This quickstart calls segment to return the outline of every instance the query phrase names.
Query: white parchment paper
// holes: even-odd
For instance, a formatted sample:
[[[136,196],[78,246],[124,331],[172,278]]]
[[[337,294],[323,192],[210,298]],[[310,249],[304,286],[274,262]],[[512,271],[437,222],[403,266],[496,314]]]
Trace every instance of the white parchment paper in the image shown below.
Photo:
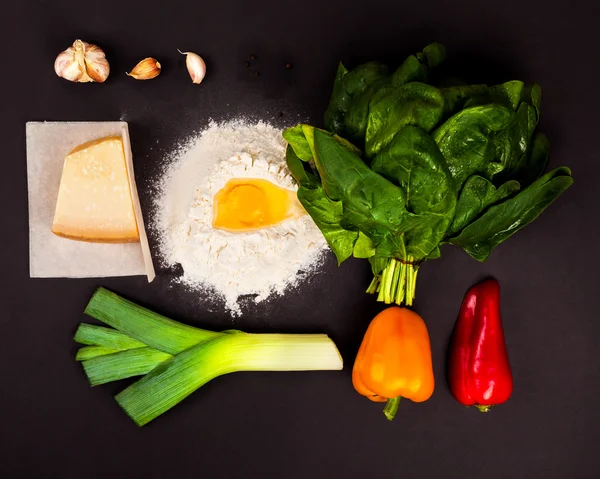
[[[30,277],[97,277],[147,275],[150,282],[155,276],[135,182],[127,122],[29,122],[26,126],[30,245]],[[51,230],[65,156],[74,148],[80,144],[107,136],[122,136],[129,170],[130,183],[141,243],[115,244],[91,243],[71,240],[54,235]]]

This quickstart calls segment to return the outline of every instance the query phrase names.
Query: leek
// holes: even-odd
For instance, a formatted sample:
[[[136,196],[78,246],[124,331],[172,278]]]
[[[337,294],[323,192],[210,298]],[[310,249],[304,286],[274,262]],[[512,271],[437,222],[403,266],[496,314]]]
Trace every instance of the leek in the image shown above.
[[[241,333],[232,335],[224,335],[191,348],[158,367],[141,379],[117,395],[115,400],[140,427],[171,408],[204,384],[221,375],[241,371],[286,371],[331,370],[342,369],[342,359],[332,341],[325,335],[279,334],[251,334]]]
[[[117,350],[125,350],[147,346],[143,342],[133,339],[122,333],[111,328],[100,326],[82,323],[78,328],[74,337],[75,341],[85,345],[100,346]]]
[[[113,327],[128,336],[142,342],[144,346],[148,346],[170,354],[176,354],[203,341],[210,339],[219,335],[220,333],[199,329],[176,322],[125,299],[103,288],[99,288],[93,296],[84,312],[88,315]]]
[[[120,352],[83,361],[82,365],[90,383],[93,386],[136,376],[143,375],[153,370],[155,367],[174,356],[148,347],[144,347]]]
[[[241,371],[282,371],[341,370],[343,361],[333,341],[326,334],[250,334],[235,330],[216,332],[204,330],[179,323],[135,304],[103,288],[98,288],[84,312],[113,328],[81,324],[74,339],[85,345],[77,355],[92,386],[134,376],[146,375],[116,396],[117,402],[138,426],[143,426],[177,404],[207,382],[221,375]]]
[[[102,346],[87,346],[80,348],[77,352],[76,357],[76,361],[84,361],[96,358],[102,356],[114,354],[119,352],[119,350],[114,349]]]

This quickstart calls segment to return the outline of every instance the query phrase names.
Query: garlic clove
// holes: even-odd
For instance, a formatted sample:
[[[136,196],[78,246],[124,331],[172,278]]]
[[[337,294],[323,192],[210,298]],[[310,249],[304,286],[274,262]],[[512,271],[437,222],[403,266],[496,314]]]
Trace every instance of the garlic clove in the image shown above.
[[[183,52],[178,50],[180,54],[186,55],[186,65],[189,74],[194,84],[200,84],[203,80],[205,76],[206,72],[206,65],[204,60],[200,56],[195,53],[191,52]]]
[[[127,73],[127,75],[132,77],[137,80],[147,80],[152,79],[156,77],[160,74],[161,70],[161,65],[155,58],[149,57],[141,61],[135,66],[131,72]]]
[[[79,82],[104,82],[108,76],[110,69],[104,53],[98,46],[77,39],[73,45],[57,56],[54,66],[57,75],[70,81]]]
[[[97,46],[90,44],[86,44],[85,53],[85,63],[87,75],[94,81],[100,83],[104,82],[108,78],[110,71],[110,67],[105,55],[104,51]]]
[[[70,48],[60,53],[55,60],[54,67],[56,74],[60,77],[73,82],[78,82],[83,76],[85,68],[77,62],[77,61],[73,47],[68,47]]]

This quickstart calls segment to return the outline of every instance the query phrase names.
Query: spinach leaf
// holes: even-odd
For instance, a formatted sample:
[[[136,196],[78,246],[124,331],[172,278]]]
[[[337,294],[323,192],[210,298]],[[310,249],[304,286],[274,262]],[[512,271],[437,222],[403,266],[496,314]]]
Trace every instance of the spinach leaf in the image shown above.
[[[489,206],[499,202],[519,190],[520,186],[519,182],[514,180],[509,181],[501,185],[498,189],[488,180],[478,175],[473,175],[467,179],[459,196],[453,221],[448,233],[453,236],[460,231]]]
[[[379,275],[387,266],[389,261],[388,257],[377,256],[373,256],[369,258],[369,262],[371,266],[372,271],[375,276]]]
[[[413,126],[405,126],[395,135],[390,144],[375,157],[370,165],[373,170],[402,188],[406,195],[406,208],[409,213],[419,218],[412,229],[406,232],[404,240],[408,254],[420,259],[429,255],[443,239],[453,217],[457,199],[457,193],[453,178],[441,153],[432,137],[420,128]]]
[[[572,184],[571,171],[565,167],[560,167],[544,175],[515,196],[489,208],[483,215],[465,227],[459,235],[450,239],[450,243],[461,247],[474,258],[480,261],[485,261],[493,249],[516,232],[537,218],[546,207],[556,200],[558,196]]]
[[[347,112],[343,122],[343,133],[348,139],[364,148],[366,130],[367,128],[370,102],[373,95],[382,91],[388,91],[392,80],[390,76],[386,76],[377,80],[370,85],[367,90],[348,106]]]
[[[507,108],[499,105],[492,104],[467,108],[454,115],[440,126],[432,135],[438,145],[447,163],[451,173],[459,187],[473,174],[480,174],[489,179],[501,171],[512,154],[518,140],[512,127],[515,123],[515,113]]]
[[[289,169],[299,185],[297,196],[300,202],[319,228],[338,260],[338,265],[353,254],[354,244],[358,237],[358,232],[345,229],[341,224],[343,216],[343,206],[341,202],[332,200],[327,197],[317,177],[305,169],[305,164],[296,154],[292,146],[288,145],[286,152],[286,161]]]
[[[402,233],[409,227],[408,214],[405,207],[405,192],[369,168],[361,158],[327,133],[320,130],[314,130],[316,156],[315,161],[326,195],[333,200],[342,202],[344,206],[342,224],[353,225],[372,240],[378,253],[383,256],[404,258],[406,253]]]
[[[314,156],[313,150],[307,139],[303,129],[303,125],[299,124],[291,128],[284,130],[282,136],[294,150],[295,154],[303,161],[310,161]]]
[[[478,85],[461,85],[442,88],[442,93],[445,100],[444,119],[466,108],[477,106],[492,104],[497,104],[516,111],[522,103],[527,103],[535,108],[537,116],[535,121],[536,125],[539,117],[539,108],[540,90],[539,85],[526,86],[522,81],[511,81],[490,87],[482,84]]]
[[[290,172],[298,184],[301,186],[313,189],[321,187],[320,179],[312,172],[307,169],[307,162],[301,159],[296,153],[292,144],[288,144],[286,151],[286,162]]]
[[[311,189],[303,187],[299,187],[297,195],[299,200],[321,231],[328,244],[336,256],[339,265],[353,254],[355,244],[358,238],[359,232],[346,229],[341,223],[343,218],[343,204],[329,199],[325,194],[322,188]]]
[[[467,106],[474,106],[488,103],[489,95],[489,87],[486,85],[461,85],[442,88],[441,90],[444,100],[444,107],[443,118],[446,119],[462,110]]]
[[[367,158],[372,158],[389,144],[399,129],[406,125],[415,125],[429,133],[443,117],[444,99],[440,90],[433,86],[418,82],[411,82],[397,88],[386,90],[373,96],[369,105],[369,112],[365,142],[365,153]]]
[[[423,259],[425,260],[436,259],[440,257],[441,257],[441,252],[440,247],[438,244],[429,254],[429,255]]]
[[[524,83],[520,81],[511,81],[490,87],[489,92],[489,98],[488,103],[494,103],[509,107],[514,110],[517,110],[521,101],[524,89]]]
[[[315,127],[303,124],[299,124],[291,128],[285,129],[282,135],[293,149],[295,153],[302,161],[309,162],[313,160],[315,156],[314,133]],[[334,133],[333,137],[345,147],[358,155],[362,154],[361,150],[346,139]]]
[[[400,67],[391,75],[387,75],[387,71],[382,68],[381,64],[375,63],[364,64],[349,72],[340,64],[334,85],[334,91],[328,108],[325,114],[325,124],[327,129],[344,136],[361,147],[365,145],[365,138],[371,101],[374,96],[385,96],[396,88],[411,82],[427,82],[429,75],[430,69],[436,66],[446,58],[446,51],[443,45],[435,43],[425,47],[423,52],[407,57]]]
[[[429,67],[432,66],[423,52],[419,54],[409,56],[391,76],[391,85],[396,88],[411,82],[427,82],[429,75]]]
[[[533,85],[528,85],[523,88],[521,96],[521,101],[527,103],[531,105],[536,109],[538,118],[539,120],[539,112],[541,101],[541,89],[540,85],[536,84],[531,84]]]
[[[340,62],[337,72],[332,95],[329,105],[325,113],[325,125],[328,130],[340,134],[344,134],[344,119],[350,105],[356,99],[374,82],[379,79],[388,75],[388,67],[378,62],[370,62],[359,66],[351,71],[348,71]]]
[[[351,99],[345,89],[344,78],[348,73],[348,71],[340,60],[338,66],[334,82],[333,90],[328,107],[326,110],[324,115],[326,128],[334,131],[339,130]]]
[[[521,103],[517,111],[517,116],[516,121],[511,130],[516,145],[504,168],[498,175],[494,177],[494,182],[499,184],[510,179],[518,179],[522,185],[526,186],[530,184],[543,173],[547,165],[548,151],[549,145],[545,136],[541,134],[536,135],[532,143],[532,139],[538,120],[537,108],[527,103]]]
[[[357,258],[368,258],[373,257],[376,253],[376,249],[372,240],[362,232],[359,232],[357,241],[354,245],[353,256]]]
[[[362,155],[362,151],[348,140],[336,134],[331,135],[340,143],[346,148],[354,153],[359,156]]]
[[[523,167],[517,172],[520,182],[525,185],[529,185],[539,177],[541,176],[548,166],[549,154],[549,143],[547,137],[542,133],[535,133],[533,140],[527,154],[527,160]]]
[[[381,78],[372,83],[367,90],[349,105],[344,121],[344,134],[350,139],[364,146],[369,115],[371,100],[375,103],[393,93],[395,89],[407,83],[420,81],[423,82],[428,78],[428,68],[424,63],[415,56],[410,55],[403,63],[392,75]],[[423,61],[427,60],[423,56]]]
[[[417,54],[418,59],[424,63],[425,61],[430,68],[436,67],[446,59],[447,54],[445,46],[439,43],[434,42],[434,43],[428,45],[424,48],[422,52]]]
[[[530,184],[533,179],[524,183],[522,173],[531,169],[529,162],[532,156],[526,152],[530,149],[532,137],[539,120],[539,108],[541,96],[541,88],[537,85],[526,86],[522,81],[510,81],[490,88],[483,85],[463,86],[444,89],[443,93],[445,100],[445,115],[467,108],[475,106],[494,105],[501,105],[516,112],[516,118],[512,120],[510,125],[495,134],[494,142],[496,146],[497,155],[494,161],[500,165],[493,165],[498,169],[487,172],[493,176],[494,183],[501,184],[511,179],[518,179],[525,185]],[[532,168],[536,171],[541,172],[538,168]]]
[[[421,129],[414,126],[404,126],[395,136],[390,144],[372,160],[371,166],[373,170],[403,188],[406,194],[408,210],[414,214],[435,213],[445,214],[453,209],[456,199],[456,191],[453,179],[446,163],[437,145],[431,136]]]

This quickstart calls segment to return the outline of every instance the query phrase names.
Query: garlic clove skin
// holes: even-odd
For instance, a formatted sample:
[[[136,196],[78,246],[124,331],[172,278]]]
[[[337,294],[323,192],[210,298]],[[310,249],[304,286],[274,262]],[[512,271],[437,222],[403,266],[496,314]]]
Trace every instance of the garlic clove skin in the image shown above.
[[[148,57],[139,62],[133,69],[132,71],[126,74],[132,77],[137,80],[147,80],[152,79],[156,77],[160,74],[161,70],[161,66],[159,62],[155,59],[151,57]]]
[[[206,74],[206,65],[204,60],[198,54],[191,52],[183,52],[178,50],[180,54],[186,55],[186,65],[189,74],[194,84],[200,84],[203,80]]]
[[[110,69],[108,62],[103,51],[97,46],[80,40],[76,40],[73,45],[57,56],[54,66],[57,75],[70,81],[77,82],[97,82],[101,83],[105,81],[109,75]]]
[[[82,77],[86,68],[79,64],[76,58],[73,47],[70,47],[58,55],[55,61],[54,66],[55,71],[58,76],[73,82],[78,82]]]
[[[92,44],[85,44],[85,60],[86,72],[88,76],[93,82],[103,83],[108,77],[110,73],[110,66],[106,58],[104,51],[97,46]]]

